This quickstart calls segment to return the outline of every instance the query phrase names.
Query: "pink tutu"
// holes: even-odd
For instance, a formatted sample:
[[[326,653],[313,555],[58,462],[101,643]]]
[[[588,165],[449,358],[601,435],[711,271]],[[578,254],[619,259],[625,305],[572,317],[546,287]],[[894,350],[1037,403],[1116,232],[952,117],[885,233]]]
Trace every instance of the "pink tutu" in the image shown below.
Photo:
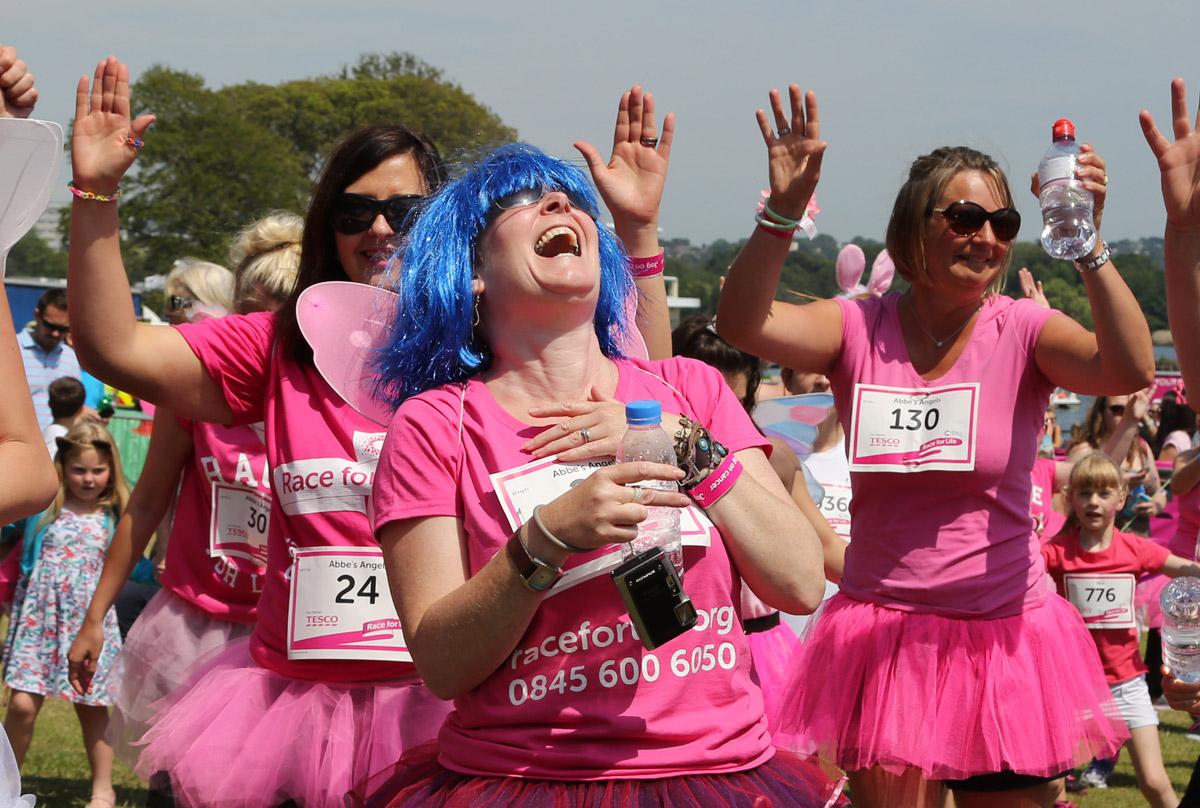
[[[164,704],[141,742],[144,746],[135,771],[146,779],[159,772],[169,772],[175,803],[186,808],[271,808],[290,799],[307,808],[343,808],[345,794],[371,774],[397,761],[404,751],[434,738],[452,705],[435,697],[418,679],[349,684],[314,682],[287,678],[257,665],[250,656],[248,638],[233,641]]]
[[[126,637],[117,661],[121,675],[117,683],[113,711],[109,726],[109,739],[116,753],[132,767],[141,751],[131,745],[144,735],[155,712],[152,705],[168,696],[184,683],[195,665],[233,640],[250,634],[253,626],[230,622],[212,617],[166,589],[162,589],[150,600]]]
[[[1129,734],[1113,702],[1093,642],[1075,609],[1058,595],[1049,595],[1042,605],[1011,617],[986,620],[959,619],[897,610],[854,600],[841,592],[825,605],[798,648],[794,668],[795,687],[787,694],[777,743],[802,754],[818,754],[849,771],[878,766],[897,775],[907,768],[919,769],[929,779],[959,779],[1006,770],[1040,777],[1055,776],[1094,756],[1111,758]]]
[[[347,798],[347,805],[363,808],[425,808],[438,805],[450,808],[475,808],[479,806],[510,805],[525,808],[596,808],[638,806],[671,806],[675,808],[709,808],[713,806],[742,806],[746,808],[799,808],[849,805],[842,793],[843,779],[829,776],[817,763],[786,752],[777,752],[773,758],[751,770],[726,774],[696,775],[650,779],[622,779],[587,781],[557,781],[465,775],[448,770],[437,764],[437,744],[428,744],[412,751],[396,765]]]
[[[785,623],[781,622],[769,630],[747,634],[747,638],[751,651],[753,669],[762,690],[765,710],[768,720],[768,728],[773,733],[777,730],[776,718],[781,708],[791,676],[793,659],[797,642],[796,633]]]

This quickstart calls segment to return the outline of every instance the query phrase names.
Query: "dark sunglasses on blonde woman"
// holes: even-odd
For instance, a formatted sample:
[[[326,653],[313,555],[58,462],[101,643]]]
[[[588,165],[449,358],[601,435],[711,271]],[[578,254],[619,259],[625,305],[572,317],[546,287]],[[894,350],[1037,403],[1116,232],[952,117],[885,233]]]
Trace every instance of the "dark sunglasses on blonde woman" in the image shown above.
[[[976,203],[960,200],[941,208],[936,208],[931,212],[943,216],[951,230],[958,235],[967,236],[975,235],[989,220],[997,240],[1009,242],[1015,239],[1019,231],[1021,220],[1019,212],[1013,208],[1003,208],[989,212]]]

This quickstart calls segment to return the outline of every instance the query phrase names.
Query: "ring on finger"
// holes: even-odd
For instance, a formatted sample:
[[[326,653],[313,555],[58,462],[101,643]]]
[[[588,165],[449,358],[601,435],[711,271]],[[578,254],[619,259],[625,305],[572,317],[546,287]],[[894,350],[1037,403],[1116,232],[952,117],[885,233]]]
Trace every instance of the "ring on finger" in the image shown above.
[[[645,147],[656,148],[658,144],[659,140],[657,137],[642,137],[640,140],[640,144]]]
[[[144,141],[142,138],[132,137],[133,136],[126,138],[126,144],[130,146],[136,150],[140,150],[144,145]]]
[[[640,487],[633,487],[633,496],[632,503],[637,504],[641,504],[644,494],[644,488]]]
[[[587,427],[580,427],[579,433],[581,437],[584,444],[591,442],[592,438],[591,434]]]
[[[1109,179],[1107,174],[1105,174],[1102,179],[1101,184],[1106,187],[1107,187],[1109,183]]]
[[[780,128],[778,133],[777,138],[781,138],[785,137],[791,133],[791,129],[785,126]]]

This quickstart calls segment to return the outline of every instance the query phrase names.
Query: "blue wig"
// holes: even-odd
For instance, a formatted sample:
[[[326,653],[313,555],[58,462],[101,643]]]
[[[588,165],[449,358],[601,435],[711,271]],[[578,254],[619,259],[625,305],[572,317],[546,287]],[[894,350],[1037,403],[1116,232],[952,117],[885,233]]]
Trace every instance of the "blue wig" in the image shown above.
[[[588,202],[594,215],[598,208],[595,191],[582,171],[529,145],[517,142],[497,149],[460,178],[446,185],[423,209],[409,236],[401,267],[398,304],[393,333],[376,360],[378,397],[398,406],[405,399],[441,385],[465,379],[489,366],[492,356],[489,347],[475,334],[472,283],[476,263],[475,249],[494,210],[492,202],[508,194],[528,188],[560,189]],[[601,277],[594,326],[604,355],[617,358],[628,330],[626,302],[633,289],[627,256],[618,239],[598,222]]]

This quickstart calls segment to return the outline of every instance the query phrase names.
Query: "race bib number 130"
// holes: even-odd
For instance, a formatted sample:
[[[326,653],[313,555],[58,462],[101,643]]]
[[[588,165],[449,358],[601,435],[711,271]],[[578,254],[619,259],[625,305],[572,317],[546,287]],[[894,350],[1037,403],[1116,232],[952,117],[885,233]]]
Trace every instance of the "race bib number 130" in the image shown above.
[[[872,472],[970,471],[975,468],[979,401],[979,383],[965,383],[938,387],[911,389],[855,384],[851,422],[849,465],[851,471]]]

